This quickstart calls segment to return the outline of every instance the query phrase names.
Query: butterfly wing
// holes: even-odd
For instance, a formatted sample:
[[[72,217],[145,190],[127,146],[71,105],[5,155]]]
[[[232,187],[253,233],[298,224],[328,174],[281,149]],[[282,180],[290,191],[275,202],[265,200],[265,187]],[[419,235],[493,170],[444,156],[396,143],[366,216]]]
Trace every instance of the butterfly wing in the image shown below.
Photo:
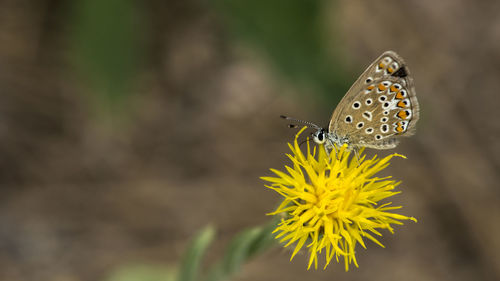
[[[382,149],[395,147],[397,143],[397,138],[401,136],[408,136],[414,134],[416,122],[419,118],[419,108],[412,79],[408,68],[402,58],[393,51],[386,51],[371,64],[356,81],[341,101],[333,113],[329,126],[329,131],[341,138],[347,138],[351,146],[364,146]]]

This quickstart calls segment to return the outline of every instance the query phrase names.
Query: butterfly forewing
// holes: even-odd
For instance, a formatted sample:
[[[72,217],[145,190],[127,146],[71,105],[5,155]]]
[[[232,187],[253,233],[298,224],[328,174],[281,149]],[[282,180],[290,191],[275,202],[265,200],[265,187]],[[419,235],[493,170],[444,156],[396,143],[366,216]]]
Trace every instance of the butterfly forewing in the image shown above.
[[[412,80],[408,69],[401,57],[391,51],[387,51],[374,61],[356,81],[341,101],[333,113],[328,132],[335,134],[340,138],[348,139],[349,145],[356,147],[363,146],[382,149],[395,147],[397,143],[397,137],[412,135],[419,116],[419,109]]]

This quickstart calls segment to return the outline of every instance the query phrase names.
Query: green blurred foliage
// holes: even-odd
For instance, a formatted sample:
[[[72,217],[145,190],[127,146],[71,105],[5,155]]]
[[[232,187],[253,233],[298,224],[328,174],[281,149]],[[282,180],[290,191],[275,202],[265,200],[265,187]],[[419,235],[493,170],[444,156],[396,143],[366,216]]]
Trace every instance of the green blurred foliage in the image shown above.
[[[202,270],[201,266],[207,250],[212,243],[215,237],[215,227],[208,226],[198,232],[189,244],[178,267],[161,267],[146,265],[138,265],[121,267],[113,273],[105,281],[196,281],[200,280],[211,281],[217,281],[228,280],[237,273],[238,273],[245,262],[275,245],[276,245],[272,232],[278,223],[278,219],[274,218],[265,225],[251,228],[242,231],[233,238],[225,250],[222,257],[217,261],[209,264],[209,266],[206,270]]]
[[[195,281],[199,280],[200,265],[203,258],[208,247],[212,242],[214,238],[215,234],[215,229],[211,226],[207,226],[197,234],[190,244],[181,263],[179,275],[177,281]]]
[[[259,254],[277,244],[274,239],[272,232],[278,223],[278,219],[273,218],[266,225],[250,228],[241,232],[235,236],[229,244],[223,256],[220,261],[212,265],[207,272],[206,277],[202,280],[209,281],[229,280],[231,276],[232,276],[239,272],[244,263]]]
[[[224,25],[235,38],[243,41],[265,54],[276,67],[278,71],[284,74],[298,86],[303,86],[314,89],[319,96],[331,102],[338,102],[347,90],[349,85],[347,76],[338,58],[339,50],[328,50],[335,40],[327,37],[325,22],[323,11],[326,1],[312,0],[214,0],[215,6],[224,19]],[[332,4],[331,0],[328,4]]]
[[[215,0],[211,3],[221,18],[225,27],[232,38],[245,43],[265,55],[276,69],[298,87],[303,86],[307,91],[325,99],[331,104],[339,101],[349,87],[349,80],[338,58],[341,50],[330,50],[335,44],[331,30],[327,31],[324,10],[325,5],[329,5],[329,10],[334,2],[321,0]],[[106,108],[119,106],[124,103],[132,92],[131,85],[137,75],[146,50],[141,42],[146,41],[144,37],[147,31],[142,20],[145,15],[140,1],[128,0],[74,0],[72,4],[72,14],[70,18],[72,54],[76,67],[84,81],[94,95],[93,101]]]
[[[123,266],[114,271],[110,276],[111,277],[104,279],[107,281],[175,281],[176,275],[175,269],[168,268],[160,266],[146,265],[140,265],[136,264],[136,265]]]
[[[72,2],[71,32],[72,56],[76,67],[84,83],[89,86],[89,90],[94,94],[94,101],[100,105],[106,107],[121,105],[131,93],[131,83],[138,73],[138,67],[144,53],[139,43],[144,33],[144,29],[141,23],[141,7],[135,0],[77,0]]]

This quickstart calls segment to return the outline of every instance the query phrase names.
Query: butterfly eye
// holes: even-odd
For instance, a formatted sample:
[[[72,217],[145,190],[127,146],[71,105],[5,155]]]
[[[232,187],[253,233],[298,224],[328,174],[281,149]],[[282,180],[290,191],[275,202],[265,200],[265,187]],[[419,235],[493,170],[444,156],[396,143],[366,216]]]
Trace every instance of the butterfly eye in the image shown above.
[[[323,131],[322,129],[317,131],[313,134],[313,140],[318,144],[322,144],[326,141],[324,129]]]

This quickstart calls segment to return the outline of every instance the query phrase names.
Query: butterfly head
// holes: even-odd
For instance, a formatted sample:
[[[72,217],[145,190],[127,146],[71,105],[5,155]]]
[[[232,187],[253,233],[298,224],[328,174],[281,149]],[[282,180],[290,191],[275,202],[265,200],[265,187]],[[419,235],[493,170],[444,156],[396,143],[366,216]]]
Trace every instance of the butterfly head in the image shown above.
[[[311,134],[311,136],[315,143],[320,145],[325,143],[329,137],[331,141],[336,141],[337,139],[335,134],[329,134],[327,130],[311,122],[293,118],[281,115],[280,117],[284,119],[299,123],[305,124],[311,128],[317,130]],[[296,128],[297,126],[293,124],[292,124],[287,125],[291,128]]]
[[[312,132],[312,137],[315,143],[316,142],[318,144],[324,144],[326,140],[327,136],[327,133],[325,129],[321,128],[318,128],[313,134]]]

